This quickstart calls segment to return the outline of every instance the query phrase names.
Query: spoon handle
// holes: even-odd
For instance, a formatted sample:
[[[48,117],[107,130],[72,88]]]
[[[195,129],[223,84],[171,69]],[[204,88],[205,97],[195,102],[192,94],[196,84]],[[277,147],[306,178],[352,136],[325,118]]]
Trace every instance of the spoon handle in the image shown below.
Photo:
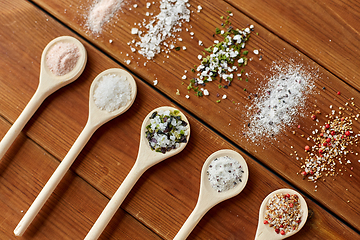
[[[3,138],[0,143],[0,161],[14,141],[22,130],[26,124],[36,111],[44,100],[48,95],[45,94],[37,90],[24,109],[17,119],[8,131]]]
[[[202,204],[200,204],[200,201],[198,201],[194,209],[181,228],[175,237],[174,240],[185,240],[195,227],[197,224],[206,213],[211,207],[207,207]]]
[[[101,234],[116,212],[119,208],[122,203],[137,181],[146,169],[140,167],[137,163],[139,161],[136,161],[135,164],[116,192],[115,193],[94,224],[87,235],[84,240],[96,240]]]
[[[17,236],[21,236],[26,230],[42,207],[55,189],[74,161],[80,152],[86,144],[96,129],[87,123],[83,130],[63,160],[59,165],[53,174],[43,188],[15,229],[13,233]]]

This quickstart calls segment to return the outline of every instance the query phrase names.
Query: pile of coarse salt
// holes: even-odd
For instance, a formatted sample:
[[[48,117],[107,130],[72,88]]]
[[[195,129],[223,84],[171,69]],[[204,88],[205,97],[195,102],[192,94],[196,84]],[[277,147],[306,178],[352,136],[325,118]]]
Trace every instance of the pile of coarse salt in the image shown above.
[[[280,132],[287,126],[290,126],[294,124],[304,108],[309,94],[311,94],[313,87],[314,89],[313,77],[317,75],[317,71],[311,72],[304,68],[304,66],[292,63],[281,63],[273,62],[272,68],[270,69],[273,74],[267,79],[268,81],[265,87],[259,89],[260,92],[254,100],[253,104],[249,108],[249,121],[248,119],[246,134],[250,140],[254,142],[264,137],[272,138]]]
[[[223,192],[231,189],[241,182],[242,173],[244,172],[240,164],[237,160],[227,156],[216,158],[211,162],[207,171],[208,179],[212,187],[219,192]]]
[[[142,31],[135,28],[132,29],[132,34],[136,34],[140,37],[140,41],[135,41],[135,38],[132,42],[136,47],[140,47],[139,53],[148,59],[152,59],[156,54],[160,53],[161,49],[160,45],[162,44],[170,49],[174,49],[175,47],[176,37],[173,41],[175,42],[169,45],[163,41],[170,37],[175,37],[174,33],[181,31],[182,21],[190,22],[190,10],[187,8],[191,6],[190,5],[187,0],[160,0],[160,13],[151,19],[149,23],[145,23],[145,19],[141,24],[139,23],[139,27],[145,27],[146,31]],[[135,52],[137,50],[131,46],[131,51]]]
[[[111,112],[116,110],[126,105],[131,99],[131,92],[132,90],[130,84],[125,76],[121,76],[114,74],[109,74],[102,77],[98,82],[95,88],[93,98],[94,96],[95,105],[99,108],[106,111]]]
[[[58,42],[58,43],[51,47],[48,52],[46,56],[46,64],[50,71],[57,76],[62,76],[68,73],[72,70],[73,70],[81,54],[80,53],[78,48],[75,44],[66,42]]]
[[[115,14],[121,7],[123,0],[98,0],[96,1],[95,1],[86,17],[87,20],[86,25],[89,29],[91,31],[95,34],[101,33],[103,25],[111,20],[111,19]]]

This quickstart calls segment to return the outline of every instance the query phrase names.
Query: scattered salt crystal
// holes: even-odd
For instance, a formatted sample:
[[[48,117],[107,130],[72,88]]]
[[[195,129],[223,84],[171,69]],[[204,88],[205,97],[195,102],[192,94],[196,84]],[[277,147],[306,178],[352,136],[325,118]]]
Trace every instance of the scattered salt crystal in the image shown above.
[[[184,46],[181,48],[184,50],[188,49]]]
[[[222,97],[222,99],[226,99],[227,97],[228,96],[224,94]]]
[[[46,64],[52,73],[58,76],[61,76],[66,74],[73,70],[80,56],[80,53],[78,48],[75,44],[71,43],[63,42],[59,42],[50,48],[46,56]]]
[[[204,95],[208,96],[209,95],[209,91],[206,89],[205,88],[203,92],[204,94]]]
[[[199,12],[203,9],[202,8],[199,4],[197,7],[198,10],[196,11]]]
[[[296,123],[296,121],[299,116],[299,111],[304,108],[307,98],[314,86],[312,79],[316,74],[315,72],[312,73],[308,71],[301,65],[294,64],[293,62],[287,63],[280,63],[274,62],[271,69],[272,75],[268,79],[267,85],[259,89],[261,93],[255,98],[251,108],[258,112],[255,113],[248,112],[249,119],[248,122],[249,126],[248,135],[251,140],[254,141],[261,137],[266,136],[270,138],[283,130],[286,126],[290,126]]]
[[[131,62],[131,60],[125,60],[125,62],[128,66]]]
[[[114,74],[109,74],[104,76],[98,81],[94,91],[94,101],[96,106],[101,109],[110,112],[114,111],[126,105],[131,99],[131,92],[132,90],[130,84],[125,76],[121,76]]]
[[[96,1],[94,5],[91,8],[89,13],[87,17],[87,21],[85,25],[94,33],[100,33],[104,24],[110,21],[110,20],[121,7],[122,5],[123,0],[99,0],[101,1]]]
[[[132,35],[138,34],[138,29],[136,28],[132,28],[131,30],[131,34],[134,34]]]
[[[259,50],[254,50],[253,53],[257,55],[259,54]]]
[[[110,38],[109,43],[112,43],[114,41],[111,39]]]
[[[136,8],[139,6],[136,4],[134,4],[133,7]]]
[[[202,55],[198,55],[197,59],[198,58],[200,61],[202,59]]]
[[[190,35],[193,36],[194,34],[194,32],[190,32]]]
[[[158,83],[158,80],[154,80],[153,83],[155,87]]]
[[[203,44],[203,43],[200,39],[198,43],[201,47]]]
[[[144,34],[138,34],[141,40],[137,42],[134,45],[141,48],[138,52],[142,55],[148,59],[154,58],[156,54],[160,53],[161,50],[160,45],[169,37],[175,37],[174,32],[181,31],[182,21],[190,22],[190,10],[186,6],[187,0],[160,0],[160,13],[151,19],[149,23],[145,25],[145,21],[143,24],[148,31]],[[147,3],[145,7],[150,8],[151,3]],[[176,28],[177,25],[181,28]],[[147,16],[151,14],[146,13]]]
[[[183,74],[182,79],[186,79],[187,78],[185,74],[184,76]]]
[[[186,95],[185,98],[189,99],[189,95]],[[359,161],[360,161],[360,160],[359,159]]]

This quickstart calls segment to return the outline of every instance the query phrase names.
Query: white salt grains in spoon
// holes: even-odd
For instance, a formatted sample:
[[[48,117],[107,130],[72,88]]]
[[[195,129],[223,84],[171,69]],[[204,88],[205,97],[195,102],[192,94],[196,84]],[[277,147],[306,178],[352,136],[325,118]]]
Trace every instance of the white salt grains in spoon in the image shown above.
[[[85,47],[83,46],[81,42],[74,38],[69,36],[63,36],[52,40],[44,49],[41,57],[40,76],[39,84],[37,89],[33,96],[23,111],[3,138],[0,143],[0,159],[1,159],[29,120],[45,99],[51,94],[62,87],[72,82],[78,78],[84,70],[87,60],[87,55]],[[66,51],[62,51],[61,48],[64,50],[63,46],[67,46]],[[77,54],[69,54],[66,52],[72,52]]]
[[[40,210],[72,164],[80,152],[86,144],[92,135],[100,126],[128,110],[135,100],[137,90],[136,83],[132,76],[127,72],[123,70],[114,68],[115,69],[109,69],[99,74],[94,80],[90,88],[89,110],[89,114],[87,122],[83,130],[67,154],[39,194],[14,231],[16,236],[21,236],[25,231]],[[105,110],[103,110],[96,106],[94,98],[96,88],[100,82],[106,80],[108,75],[112,76],[115,75],[127,80],[127,84],[121,81],[120,85],[131,85],[126,88],[129,91],[130,99],[117,105],[117,108],[109,112]],[[109,86],[113,89],[124,89],[124,87],[116,85],[120,82],[112,82]],[[105,94],[109,92],[105,91],[100,94],[101,98],[106,98]],[[109,98],[116,101],[116,97],[112,96]],[[104,105],[105,107],[112,102],[110,101]]]
[[[232,150],[224,149],[226,150],[220,150],[210,155],[204,163],[201,173],[200,191],[197,203],[193,211],[173,240],[185,240],[204,215],[215,205],[221,202],[237,195],[244,189],[248,181],[249,171],[245,160],[240,154]],[[223,170],[225,166],[226,171]]]

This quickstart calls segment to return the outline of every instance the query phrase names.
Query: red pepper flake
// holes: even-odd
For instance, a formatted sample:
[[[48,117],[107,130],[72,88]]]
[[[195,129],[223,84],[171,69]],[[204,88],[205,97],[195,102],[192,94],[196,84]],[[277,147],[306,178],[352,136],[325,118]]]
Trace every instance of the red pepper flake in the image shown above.
[[[322,154],[323,153],[323,149],[319,149],[319,153]]]
[[[331,127],[329,126],[331,125],[327,124],[325,125],[326,129],[329,129]]]
[[[312,114],[311,117],[312,120],[316,120],[317,118],[315,114]]]
[[[346,136],[350,136],[350,131],[346,131],[345,134]]]
[[[339,91],[338,90],[337,95],[341,95],[341,92]]]
[[[329,139],[328,137],[326,140],[327,143],[330,143],[331,141],[330,137]],[[333,134],[332,133],[332,135],[333,135]]]
[[[305,145],[305,151],[309,151],[310,149],[311,148],[307,145],[306,147]]]
[[[268,224],[268,221],[266,220],[264,220],[264,224]]]
[[[285,235],[285,231],[283,230],[281,230],[280,233],[281,235]]]
[[[296,126],[298,127],[299,130],[301,126],[300,125]]]

